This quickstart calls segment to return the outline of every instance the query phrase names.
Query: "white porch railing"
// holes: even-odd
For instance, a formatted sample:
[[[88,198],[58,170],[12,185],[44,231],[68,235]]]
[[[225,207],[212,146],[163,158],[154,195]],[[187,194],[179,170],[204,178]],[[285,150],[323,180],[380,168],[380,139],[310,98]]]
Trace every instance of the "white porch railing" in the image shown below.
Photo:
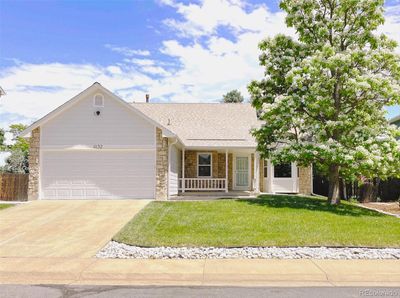
[[[226,186],[227,180],[226,178],[180,178],[179,181],[179,190],[189,191],[194,190],[198,191],[199,190],[210,190],[215,191],[222,190],[226,190]]]

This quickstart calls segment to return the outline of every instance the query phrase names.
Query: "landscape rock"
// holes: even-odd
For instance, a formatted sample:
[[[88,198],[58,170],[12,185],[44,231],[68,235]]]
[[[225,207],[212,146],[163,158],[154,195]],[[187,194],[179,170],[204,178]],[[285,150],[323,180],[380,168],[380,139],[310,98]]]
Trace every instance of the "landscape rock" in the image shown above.
[[[400,248],[384,248],[342,247],[338,248],[334,247],[251,247],[229,248],[207,247],[145,247],[133,246],[113,241],[111,241],[95,255],[99,258],[142,259],[400,259]]]

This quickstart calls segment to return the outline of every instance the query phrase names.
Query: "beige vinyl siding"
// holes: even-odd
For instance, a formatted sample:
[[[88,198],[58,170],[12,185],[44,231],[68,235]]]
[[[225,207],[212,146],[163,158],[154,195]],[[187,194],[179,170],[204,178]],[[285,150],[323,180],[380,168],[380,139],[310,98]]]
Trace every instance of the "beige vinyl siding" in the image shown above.
[[[170,164],[169,183],[169,194],[172,195],[177,195],[178,193],[178,184],[179,174],[181,167],[180,162],[181,164],[181,160],[180,151],[175,145],[173,145],[170,150],[171,150],[170,156],[171,156]]]
[[[41,131],[41,161],[40,184],[40,198],[45,199],[122,199],[126,198],[147,199],[155,197],[155,127],[147,121],[131,111],[115,100],[104,95],[104,107],[94,107],[93,102],[94,93],[89,95],[44,124]],[[96,116],[95,111],[100,111],[100,115]]]
[[[93,107],[93,93],[75,104],[65,111],[44,124],[41,131],[42,149],[51,148],[67,148],[73,146],[86,146],[90,148],[97,144],[102,144],[104,148],[154,148],[155,144],[155,139],[154,126],[144,119],[135,114],[120,103],[112,99],[105,96],[104,101],[104,107]],[[100,116],[95,116],[95,111],[100,111]]]

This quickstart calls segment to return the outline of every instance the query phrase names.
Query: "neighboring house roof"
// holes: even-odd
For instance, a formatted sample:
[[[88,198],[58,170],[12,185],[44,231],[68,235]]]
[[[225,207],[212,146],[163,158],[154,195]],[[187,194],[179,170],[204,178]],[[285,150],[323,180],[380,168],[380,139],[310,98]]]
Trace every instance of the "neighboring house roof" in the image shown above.
[[[129,104],[104,87],[100,83],[96,82],[95,83],[71,99],[65,103],[35,122],[20,133],[20,137],[29,137],[32,130],[42,125],[65,110],[91,93],[96,91],[100,91],[105,93],[118,102],[125,106],[125,107],[151,123],[155,126],[160,128],[166,137],[177,137],[170,130],[164,127],[159,123],[150,118],[138,110],[134,108]]]
[[[133,106],[149,117],[166,127],[179,137],[185,146],[190,147],[226,147],[249,148],[256,147],[256,142],[250,131],[252,128],[256,128],[260,126],[255,110],[250,104],[244,103],[132,103]]]
[[[5,91],[3,90],[1,86],[0,87],[0,97],[6,95]]]
[[[391,124],[394,124],[399,121],[400,121],[400,115],[397,116],[389,120],[390,125]]]

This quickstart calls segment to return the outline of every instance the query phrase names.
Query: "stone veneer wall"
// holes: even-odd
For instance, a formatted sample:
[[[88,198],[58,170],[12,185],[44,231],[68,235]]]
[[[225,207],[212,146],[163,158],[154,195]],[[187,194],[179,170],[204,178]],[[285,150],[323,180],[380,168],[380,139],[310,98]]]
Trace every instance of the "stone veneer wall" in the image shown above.
[[[217,155],[218,160],[217,165],[218,167],[217,178],[225,178],[225,173],[226,175],[225,168],[225,153],[218,153],[218,157]]]
[[[156,128],[156,195],[155,200],[167,200],[168,196],[168,138],[162,137],[162,132],[160,128]]]
[[[225,168],[226,164],[225,162],[225,158],[226,154],[224,153],[218,153],[218,174],[217,178],[225,178],[226,171]],[[233,175],[232,177],[233,171],[233,155],[232,153],[228,153],[228,190],[232,190],[233,184]]]
[[[40,166],[39,168],[40,162],[40,128],[38,127],[31,132],[31,136],[29,140],[29,155],[28,159],[29,163],[29,171],[28,192],[28,200],[37,200],[39,197],[39,184]]]
[[[216,151],[198,151],[186,150],[185,153],[185,178],[197,178],[197,153],[199,152],[212,153],[212,178],[225,178],[225,153],[219,153]],[[232,162],[233,160],[232,153],[228,153],[228,189],[231,190],[233,185],[232,170]]]
[[[185,154],[185,163],[184,161],[185,169],[185,178],[193,178],[197,177],[197,167],[196,169],[197,161],[197,152],[195,151],[188,151],[186,150],[184,154]]]
[[[312,180],[311,182],[312,176],[312,167],[310,166],[306,167],[299,167],[299,192],[300,194],[309,195],[312,193]]]

